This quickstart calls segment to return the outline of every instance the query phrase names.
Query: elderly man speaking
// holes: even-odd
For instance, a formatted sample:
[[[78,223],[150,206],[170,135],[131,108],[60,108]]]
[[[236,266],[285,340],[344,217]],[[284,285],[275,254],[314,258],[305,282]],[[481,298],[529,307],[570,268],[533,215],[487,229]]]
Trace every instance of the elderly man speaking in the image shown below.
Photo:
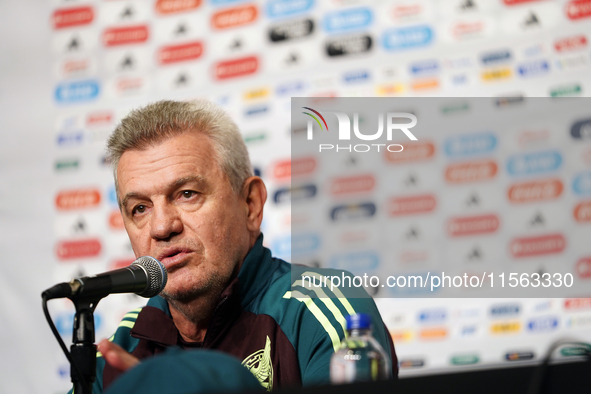
[[[184,102],[162,101],[131,112],[117,127],[108,141],[108,154],[114,170],[118,200],[126,230],[136,257],[150,255],[161,261],[168,271],[168,282],[160,295],[150,299],[147,306],[126,315],[113,337],[100,342],[94,393],[111,387],[113,392],[203,392],[251,388],[253,383],[268,389],[328,383],[330,358],[344,337],[344,316],[356,313],[369,313],[374,323],[374,335],[389,356],[392,376],[397,376],[397,362],[392,341],[373,301],[362,289],[339,289],[340,297],[318,298],[313,290],[292,282],[292,270],[321,275],[343,275],[341,271],[295,266],[276,258],[264,246],[260,229],[267,192],[262,179],[253,175],[247,150],[237,127],[225,112],[208,101]]]

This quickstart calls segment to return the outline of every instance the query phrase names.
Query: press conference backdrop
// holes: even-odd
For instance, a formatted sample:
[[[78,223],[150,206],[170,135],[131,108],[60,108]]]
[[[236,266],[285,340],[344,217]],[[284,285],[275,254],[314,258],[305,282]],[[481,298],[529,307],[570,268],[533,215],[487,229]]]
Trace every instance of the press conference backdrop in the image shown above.
[[[257,172],[264,178],[270,191],[263,228],[266,243],[275,253],[290,258],[290,200],[272,198],[289,185],[291,97],[371,96],[376,97],[506,97],[499,103],[510,105],[525,97],[588,96],[591,88],[591,0],[532,1],[512,0],[393,1],[321,0],[128,0],[96,1],[54,0],[24,4],[12,1],[2,4],[2,141],[2,232],[7,270],[2,279],[2,392],[61,392],[69,387],[69,367],[41,317],[39,292],[55,283],[128,265],[134,258],[117,206],[111,173],[104,159],[105,140],[118,121],[131,109],[159,99],[209,98],[224,107],[239,124]],[[455,300],[378,299],[378,304],[394,338],[401,365],[401,376],[539,359],[552,341],[565,336],[591,341],[591,299],[555,299]],[[534,216],[522,219],[546,233],[559,233],[566,243],[589,232],[589,187],[573,191],[572,169],[552,168],[552,176],[574,197],[536,205]],[[554,139],[576,138],[574,151],[558,146],[557,154],[575,161],[577,172],[587,174],[591,167],[589,133],[571,137],[566,126],[559,137],[543,125],[533,130],[521,130],[507,142],[514,152],[553,148]],[[117,295],[102,300],[95,314],[98,339],[110,336],[124,314],[146,302],[134,295]],[[565,247],[565,267],[591,283],[591,245],[575,252]],[[51,310],[58,329],[68,343],[71,338],[73,309],[69,300],[52,301]],[[465,201],[476,205],[485,191],[476,183]],[[562,216],[570,225],[554,229],[544,218]],[[420,262],[428,251],[406,255],[407,263]],[[467,110],[454,100],[452,111]],[[475,246],[471,252],[477,260],[481,251]],[[441,193],[451,186],[440,180]],[[439,240],[449,236],[441,227]],[[561,358],[577,352],[565,349]]]

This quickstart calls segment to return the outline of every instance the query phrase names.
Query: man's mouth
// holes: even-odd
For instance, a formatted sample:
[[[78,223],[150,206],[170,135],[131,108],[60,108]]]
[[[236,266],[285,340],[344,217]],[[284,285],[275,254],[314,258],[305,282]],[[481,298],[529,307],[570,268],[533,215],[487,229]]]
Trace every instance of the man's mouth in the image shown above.
[[[186,258],[192,251],[187,248],[179,247],[170,247],[158,253],[158,260],[164,265],[167,270],[175,269],[183,265]]]

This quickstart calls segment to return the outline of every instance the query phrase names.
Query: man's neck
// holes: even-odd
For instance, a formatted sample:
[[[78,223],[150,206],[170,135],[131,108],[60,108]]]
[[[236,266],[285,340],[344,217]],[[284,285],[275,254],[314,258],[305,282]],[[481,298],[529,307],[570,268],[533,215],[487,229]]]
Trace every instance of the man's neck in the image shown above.
[[[173,300],[168,300],[173,321],[179,332],[183,340],[187,342],[203,342],[214,311],[218,304],[219,298],[219,293],[212,297],[200,297],[187,303]]]

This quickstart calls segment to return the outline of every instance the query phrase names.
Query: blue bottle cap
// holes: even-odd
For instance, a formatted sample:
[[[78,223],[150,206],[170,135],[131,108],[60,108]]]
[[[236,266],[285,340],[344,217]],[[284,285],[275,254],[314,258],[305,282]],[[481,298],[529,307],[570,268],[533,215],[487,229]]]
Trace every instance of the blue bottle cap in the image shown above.
[[[358,329],[369,329],[371,325],[371,319],[370,315],[361,313],[357,314],[346,316],[346,324],[347,330]]]

